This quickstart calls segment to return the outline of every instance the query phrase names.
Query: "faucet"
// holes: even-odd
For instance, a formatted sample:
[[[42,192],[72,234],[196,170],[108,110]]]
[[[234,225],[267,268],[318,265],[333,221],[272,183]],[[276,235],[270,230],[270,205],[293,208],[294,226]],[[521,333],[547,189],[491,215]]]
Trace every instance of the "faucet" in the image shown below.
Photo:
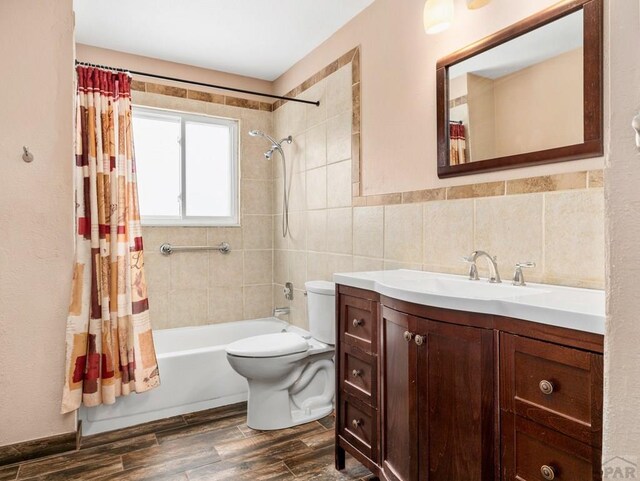
[[[497,257],[489,255],[486,251],[474,251],[467,257],[463,257],[464,261],[470,264],[469,277],[470,280],[479,280],[479,278],[476,263],[477,259],[481,257],[486,257],[488,262],[490,272],[489,279],[489,283],[500,283],[502,282],[499,274],[497,262]]]
[[[289,315],[290,313],[290,308],[288,307],[275,307],[273,311],[273,317],[277,317],[281,315]]]

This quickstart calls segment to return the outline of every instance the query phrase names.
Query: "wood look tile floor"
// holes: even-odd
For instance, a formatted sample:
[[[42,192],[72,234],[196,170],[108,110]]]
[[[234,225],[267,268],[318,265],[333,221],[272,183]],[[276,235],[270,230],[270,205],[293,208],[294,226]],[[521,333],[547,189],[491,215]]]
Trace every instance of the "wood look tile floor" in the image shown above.
[[[334,468],[334,418],[330,416],[319,421],[279,431],[254,431],[246,426],[246,403],[230,406],[178,416],[112,432],[84,438],[80,450],[8,466],[0,467],[0,481],[26,480],[33,481],[101,481],[114,480],[187,481],[250,480],[254,481],[323,480],[376,480],[369,471],[351,458],[347,456],[347,468],[339,473]]]

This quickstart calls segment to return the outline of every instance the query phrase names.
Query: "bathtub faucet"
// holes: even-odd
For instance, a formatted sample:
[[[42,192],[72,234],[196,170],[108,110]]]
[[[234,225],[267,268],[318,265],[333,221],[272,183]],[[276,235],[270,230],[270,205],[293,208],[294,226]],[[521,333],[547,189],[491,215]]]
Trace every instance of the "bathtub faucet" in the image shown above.
[[[275,309],[274,307],[273,316],[276,317],[277,317],[281,315],[289,315],[290,313],[290,308],[288,307],[276,307]]]

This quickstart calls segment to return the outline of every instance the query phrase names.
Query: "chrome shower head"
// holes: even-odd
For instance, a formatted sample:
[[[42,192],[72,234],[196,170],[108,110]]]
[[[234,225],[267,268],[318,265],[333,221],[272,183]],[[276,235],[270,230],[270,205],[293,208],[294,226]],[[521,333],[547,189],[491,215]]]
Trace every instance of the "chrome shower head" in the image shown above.
[[[264,157],[268,160],[271,160],[273,153],[274,149],[271,149],[264,153]]]

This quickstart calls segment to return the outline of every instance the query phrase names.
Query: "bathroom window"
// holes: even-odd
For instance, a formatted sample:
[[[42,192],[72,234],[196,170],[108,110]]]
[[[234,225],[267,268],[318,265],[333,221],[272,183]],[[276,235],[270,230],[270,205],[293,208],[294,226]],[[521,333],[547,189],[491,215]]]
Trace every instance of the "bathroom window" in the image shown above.
[[[142,225],[178,225],[195,226],[238,225],[238,124],[236,120],[133,106],[133,128],[139,199]]]

